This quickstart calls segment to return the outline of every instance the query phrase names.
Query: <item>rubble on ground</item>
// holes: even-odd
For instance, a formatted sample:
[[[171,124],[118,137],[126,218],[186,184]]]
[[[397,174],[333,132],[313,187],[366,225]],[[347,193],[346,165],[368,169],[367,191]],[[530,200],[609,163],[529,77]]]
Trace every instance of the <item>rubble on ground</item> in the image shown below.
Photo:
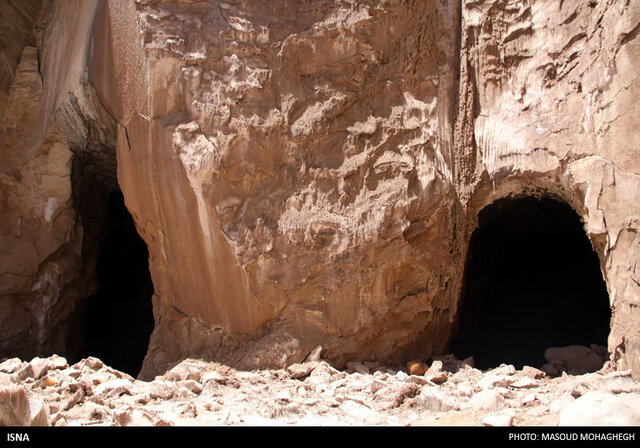
[[[507,364],[483,372],[473,366],[473,359],[459,360],[450,355],[434,360],[419,360],[394,368],[371,362],[350,362],[343,371],[333,367],[319,357],[278,370],[241,371],[213,362],[187,359],[151,381],[141,381],[110,367],[97,358],[89,357],[70,366],[62,356],[54,356],[27,361],[14,358],[0,362],[0,425],[45,426],[99,425],[103,426],[300,425],[481,425],[485,426],[564,425],[640,425],[640,408],[634,404],[640,402],[640,383],[633,380],[629,371],[617,371],[607,366],[595,372],[577,375],[565,371],[555,376],[530,366],[519,369]]]

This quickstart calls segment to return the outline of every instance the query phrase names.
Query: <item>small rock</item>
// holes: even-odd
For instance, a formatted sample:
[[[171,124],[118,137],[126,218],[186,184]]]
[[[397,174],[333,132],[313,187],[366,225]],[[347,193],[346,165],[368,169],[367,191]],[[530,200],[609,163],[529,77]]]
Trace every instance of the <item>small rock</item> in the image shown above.
[[[370,373],[369,369],[364,363],[360,362],[351,361],[346,363],[346,366],[349,371],[356,372],[364,375],[368,375]]]
[[[326,362],[319,362],[313,370],[310,375],[312,377],[323,378],[327,379],[332,377],[335,378],[344,378],[347,374],[344,372],[340,372],[333,368]]]
[[[370,383],[369,388],[372,394],[376,394],[378,391],[382,390],[385,386],[385,385],[382,381],[378,380],[374,380]]]
[[[210,371],[203,375],[202,375],[200,380],[202,384],[205,384],[209,382],[214,382],[223,384],[227,382],[227,378],[218,372],[216,371]]]
[[[185,388],[191,392],[197,395],[201,393],[203,389],[202,385],[197,381],[190,379],[189,380],[185,380],[176,382],[177,385]]]
[[[482,419],[482,424],[485,426],[499,427],[512,426],[515,415],[514,411],[509,410],[486,415]]]
[[[522,373],[526,376],[530,378],[537,379],[541,379],[545,377],[546,376],[544,371],[538,369],[530,366],[524,366],[522,369]]]
[[[318,346],[312,350],[310,354],[305,358],[304,362],[320,362],[321,358],[322,346]]]
[[[444,412],[460,408],[453,400],[443,394],[435,387],[424,387],[415,399],[417,404],[426,410],[436,412]]]
[[[47,376],[43,379],[45,380],[42,382],[43,387],[51,387],[56,386],[59,384],[58,381],[57,381],[49,376]]]
[[[423,362],[419,360],[415,360],[411,361],[406,364],[407,372],[411,375],[416,375],[420,376],[425,374],[428,371],[429,367]]]
[[[482,389],[492,389],[497,387],[501,387],[505,388],[510,386],[517,381],[515,377],[490,373],[486,373],[477,383],[477,386]]]
[[[448,380],[448,376],[447,372],[442,371],[444,372],[439,372],[431,373],[427,372],[424,377],[429,381],[435,384],[439,385],[444,383]]]
[[[131,382],[127,380],[118,378],[116,379],[110,380],[100,384],[93,390],[94,394],[103,396],[108,397],[117,397],[121,395],[126,394],[131,395]]]
[[[430,381],[436,384],[442,384],[448,380],[448,373],[444,370],[444,366],[443,362],[439,360],[435,360],[431,365],[427,371],[424,375]]]
[[[430,380],[423,376],[411,375],[410,375],[404,380],[407,382],[414,383],[420,385],[422,385],[431,384]]]
[[[72,393],[74,394],[61,405],[62,410],[67,411],[83,401],[85,398],[85,393],[83,388],[78,388]]]
[[[151,399],[167,400],[177,395],[179,388],[175,383],[169,381],[159,380],[156,379],[150,383],[149,395]]]
[[[94,357],[89,357],[79,362],[81,363],[85,366],[93,370],[97,371],[104,367],[104,363],[99,359]]]
[[[59,370],[65,369],[69,367],[67,359],[61,356],[57,355],[54,354],[48,358],[48,362],[49,366],[50,369]]]
[[[10,374],[15,373],[22,369],[27,363],[23,361],[18,358],[13,358],[3,361],[0,365],[0,372],[8,373]]]
[[[474,360],[472,356],[463,360],[458,360],[455,356],[451,354],[447,354],[439,359],[443,364],[443,368],[445,371],[454,373],[464,368],[474,367]]]
[[[516,381],[511,384],[511,387],[520,389],[529,388],[534,388],[539,386],[538,382],[534,379],[530,377],[526,376],[516,380]]]
[[[306,362],[301,364],[297,363],[291,365],[285,370],[290,374],[291,378],[296,379],[303,378],[311,374],[318,364],[315,362]]]
[[[170,381],[193,380],[199,382],[201,381],[202,370],[202,366],[200,363],[193,360],[185,360],[175,366],[171,369],[164,375],[165,379]]]
[[[492,411],[499,409],[505,402],[504,398],[497,389],[486,389],[474,394],[468,402],[468,407],[474,410],[481,411],[479,410]]]
[[[69,368],[63,371],[63,375],[65,375],[75,379],[77,379],[81,376],[82,372],[83,371],[76,369],[78,368]]]

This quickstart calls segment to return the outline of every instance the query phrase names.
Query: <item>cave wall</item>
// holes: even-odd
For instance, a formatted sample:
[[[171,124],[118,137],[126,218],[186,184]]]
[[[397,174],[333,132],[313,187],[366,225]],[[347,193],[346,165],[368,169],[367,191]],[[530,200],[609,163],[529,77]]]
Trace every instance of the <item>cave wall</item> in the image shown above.
[[[74,205],[74,189],[71,181],[75,154],[88,153],[95,155],[111,151],[113,155],[102,158],[115,160],[115,133],[108,116],[102,113],[98,100],[86,79],[87,40],[97,2],[28,2],[8,1],[1,4],[3,61],[16,61],[5,66],[8,82],[2,84],[0,128],[0,252],[0,298],[2,338],[0,344],[2,356],[32,356],[50,353],[78,353],[75,319],[80,301],[92,287],[92,279],[83,266],[83,239],[85,234]],[[102,164],[92,175],[80,172],[80,176],[104,176],[111,170],[115,181],[115,169]]]
[[[639,6],[623,1],[350,1],[218,2],[103,0],[73,6],[67,1],[46,2],[40,10],[37,47],[26,47],[5,106],[23,112],[2,130],[2,247],[7,256],[2,267],[3,347],[15,347],[19,339],[55,348],[49,337],[28,334],[28,320],[45,335],[61,324],[92,283],[81,253],[88,245],[73,192],[70,160],[89,154],[91,172],[106,173],[104,184],[112,183],[117,160],[117,182],[148,250],[154,289],[154,330],[142,374],[150,377],[184,356],[205,356],[249,368],[282,365],[300,360],[318,344],[326,358],[339,364],[352,359],[403,360],[445,351],[456,319],[467,245],[481,208],[509,194],[553,194],[570,204],[585,222],[585,230],[600,258],[614,314],[609,347],[619,365],[640,372],[638,361],[637,204],[640,133],[637,126]],[[35,182],[19,178],[39,170],[47,173]],[[53,320],[49,307],[61,309]],[[54,171],[56,182],[45,182]]]
[[[472,231],[476,224],[478,211],[498,198],[512,194],[554,194],[572,206],[584,222],[585,231],[599,255],[602,271],[607,284],[613,317],[608,346],[615,361],[640,373],[637,353],[640,290],[637,281],[637,260],[640,253],[638,234],[638,194],[640,190],[640,135],[638,123],[640,84],[636,68],[640,59],[640,5],[616,1],[482,1],[463,2],[462,19],[460,119],[457,130],[458,193],[466,205],[467,227]]]

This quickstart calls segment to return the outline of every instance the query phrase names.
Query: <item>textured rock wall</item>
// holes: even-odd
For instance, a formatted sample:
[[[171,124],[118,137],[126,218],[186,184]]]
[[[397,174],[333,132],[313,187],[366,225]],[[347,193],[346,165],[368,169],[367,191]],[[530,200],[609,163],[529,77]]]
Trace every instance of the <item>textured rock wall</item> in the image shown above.
[[[90,288],[87,225],[82,216],[93,173],[103,173],[100,184],[112,189],[116,148],[118,183],[149,251],[154,288],[155,327],[142,376],[151,376],[185,356],[205,356],[247,367],[279,366],[300,360],[317,345],[324,345],[323,355],[339,364],[351,359],[398,360],[445,350],[456,318],[466,247],[480,209],[499,197],[516,193],[551,193],[569,202],[585,221],[585,228],[600,256],[614,312],[609,349],[639,373],[637,202],[640,134],[637,129],[639,6],[623,1],[302,1],[263,2],[251,1],[187,2],[107,0],[76,5],[62,0],[44,4],[38,50],[27,48],[13,81],[6,108],[34,115],[3,127],[3,228],[1,243],[11,255],[2,269],[3,317],[19,313],[25,320],[45,316],[52,305],[69,311]],[[55,173],[55,182],[19,180],[13,173],[37,172]],[[10,331],[4,346],[15,344],[17,327],[6,318],[2,322]],[[19,216],[31,218],[17,238]],[[9,137],[19,127],[41,131]],[[55,325],[44,320],[36,325],[46,333]],[[32,257],[24,257],[33,244],[40,244]],[[78,275],[83,286],[68,287]]]
[[[221,356],[240,334],[251,338],[270,334],[242,359],[247,366],[298,361],[320,342],[335,360],[405,356],[416,341],[427,341],[434,348],[442,348],[448,337],[439,330],[447,327],[460,262],[453,257],[452,135],[456,96],[458,6],[419,2],[330,2],[233,3],[110,3],[94,40],[108,47],[96,57],[95,85],[121,124],[118,145],[119,180],[129,206],[150,249],[156,299],[156,324],[149,360],[151,366],[192,351],[214,351],[225,340]],[[113,73],[123,73],[118,86],[111,85]],[[117,54],[128,43],[127,57]]]
[[[55,351],[69,353],[80,351],[74,318],[79,308],[79,300],[89,294],[92,281],[82,262],[84,232],[73,205],[74,197],[71,179],[74,154],[88,153],[99,155],[108,146],[114,149],[113,135],[109,141],[108,116],[100,113],[99,103],[86,80],[86,57],[89,32],[96,3],[57,2],[2,2],[4,59],[20,54],[8,91],[0,109],[4,112],[0,126],[0,217],[0,296],[2,339],[0,343],[4,355],[32,356],[36,353]],[[103,164],[96,170],[102,177],[107,170]],[[9,20],[20,16],[23,20]]]
[[[638,373],[637,345],[639,340],[637,327],[639,299],[637,261],[640,247],[638,237],[638,194],[640,190],[640,137],[638,121],[640,85],[636,68],[640,59],[640,6],[630,2],[606,1],[479,1],[462,3],[461,100],[457,157],[458,189],[461,199],[467,202],[467,215],[472,228],[477,210],[496,198],[507,194],[539,191],[555,194],[573,206],[585,223],[585,229],[599,255],[604,276],[607,282],[613,314],[609,348],[617,360],[624,351],[629,352],[626,358]]]

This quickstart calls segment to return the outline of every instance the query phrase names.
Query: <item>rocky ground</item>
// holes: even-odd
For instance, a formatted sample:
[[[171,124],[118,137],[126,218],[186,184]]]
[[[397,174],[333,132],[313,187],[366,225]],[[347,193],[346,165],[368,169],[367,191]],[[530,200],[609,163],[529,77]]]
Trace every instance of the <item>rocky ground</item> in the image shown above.
[[[90,357],[70,366],[63,357],[35,358],[28,362],[15,358],[0,363],[0,422],[4,425],[62,426],[95,425],[107,426],[298,425],[372,425],[405,426],[458,425],[473,426],[640,425],[640,383],[634,381],[628,371],[614,371],[606,366],[598,371],[584,374],[567,373],[566,361],[554,359],[542,370],[527,366],[520,370],[508,365],[485,371],[474,368],[471,359],[460,361],[449,355],[427,364],[418,360],[396,369],[372,363],[349,363],[346,370],[337,370],[321,359],[318,350],[303,363],[276,370],[240,371],[216,363],[187,359],[153,381],[141,381],[107,366],[100,359]]]

